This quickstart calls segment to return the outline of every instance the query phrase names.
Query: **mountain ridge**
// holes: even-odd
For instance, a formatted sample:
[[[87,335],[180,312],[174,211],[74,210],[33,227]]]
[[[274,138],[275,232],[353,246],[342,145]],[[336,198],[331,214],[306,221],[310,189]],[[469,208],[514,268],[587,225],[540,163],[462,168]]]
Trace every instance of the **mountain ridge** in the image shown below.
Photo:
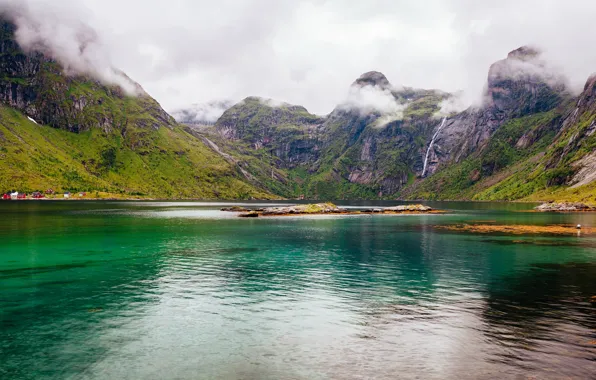
[[[236,198],[381,199],[543,200],[553,198],[595,201],[596,187],[596,78],[589,78],[581,95],[573,97],[567,88],[566,80],[543,60],[539,48],[520,47],[489,67],[483,104],[456,113],[446,106],[458,96],[439,90],[394,86],[381,71],[364,72],[349,86],[346,98],[328,116],[313,115],[305,107],[252,96],[237,103],[214,104],[222,114],[213,122],[203,119],[211,107],[184,110],[177,116],[189,125],[182,126],[137,84],[128,78],[137,95],[80,73],[66,73],[59,63],[46,53],[22,50],[14,38],[15,25],[5,20],[0,22],[0,157],[3,164],[0,187],[30,191],[47,188],[175,198]]]
[[[592,92],[595,82],[592,77],[587,83],[583,93],[573,97],[567,88],[565,78],[549,68],[538,49],[525,46],[512,51],[505,58],[489,66],[484,101],[481,106],[440,116],[442,103],[454,96],[437,90],[417,90],[406,87],[394,87],[382,73],[375,71],[364,73],[352,83],[351,90],[371,89],[394,98],[396,108],[387,110],[373,107],[365,101],[340,104],[324,118],[318,129],[317,155],[306,154],[310,159],[296,160],[292,168],[280,175],[286,179],[299,181],[292,196],[302,195],[315,199],[367,198],[422,199],[496,199],[500,200],[533,199],[557,196],[572,186],[576,189],[593,183],[595,168],[591,137],[594,133]],[[530,164],[544,167],[545,175],[534,174],[535,184],[516,193],[510,186],[520,186],[515,172],[523,167],[526,173]],[[462,173],[443,180],[443,185],[438,186],[434,173],[448,175],[459,169]],[[553,161],[555,146],[565,139],[570,140],[558,155],[559,163]],[[226,119],[227,134],[234,134],[235,121]],[[421,178],[426,154],[430,158],[426,178]],[[594,202],[592,189],[588,187],[583,199]],[[567,136],[582,120],[588,123],[571,136]],[[456,177],[460,182],[449,192],[443,187],[453,185]],[[574,152],[580,152],[571,160],[563,160]],[[575,111],[569,109],[575,101],[578,105]],[[471,194],[472,189],[482,190],[480,194]],[[285,167],[270,163],[275,170]],[[275,128],[276,124],[266,123],[268,128]],[[443,116],[446,122],[439,132]],[[243,154],[252,155],[250,149]],[[253,146],[258,151],[263,146]],[[433,135],[435,139],[429,150]]]

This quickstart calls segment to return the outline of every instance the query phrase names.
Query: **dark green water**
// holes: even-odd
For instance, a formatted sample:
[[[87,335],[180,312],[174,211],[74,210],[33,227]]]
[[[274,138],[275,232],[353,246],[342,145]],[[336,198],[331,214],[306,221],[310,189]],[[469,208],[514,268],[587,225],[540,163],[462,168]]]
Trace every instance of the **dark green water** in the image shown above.
[[[596,373],[596,307],[588,302],[596,293],[596,238],[584,236],[563,237],[519,237],[443,232],[432,226],[463,221],[492,220],[502,223],[579,223],[596,226],[596,214],[547,215],[515,212],[532,206],[520,205],[449,203],[438,206],[455,210],[451,215],[415,216],[385,216],[240,219],[218,211],[219,205],[184,203],[0,202],[0,378],[5,379],[489,379],[527,379],[593,378]]]

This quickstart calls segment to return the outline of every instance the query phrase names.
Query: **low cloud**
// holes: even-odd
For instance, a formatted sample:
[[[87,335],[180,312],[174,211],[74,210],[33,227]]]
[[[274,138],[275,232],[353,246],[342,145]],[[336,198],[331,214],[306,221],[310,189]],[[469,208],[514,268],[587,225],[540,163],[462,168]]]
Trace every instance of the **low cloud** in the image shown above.
[[[318,114],[326,114],[345,99],[346,86],[362,73],[375,69],[390,77],[403,79],[401,84],[415,88],[438,89],[449,92],[463,91],[460,97],[467,105],[478,103],[484,93],[490,64],[506,57],[508,52],[529,43],[544,50],[543,59],[562,71],[569,80],[569,88],[576,92],[582,89],[589,75],[596,71],[596,49],[591,48],[594,39],[589,29],[596,11],[596,2],[592,0],[500,0],[422,0],[414,2],[407,0],[311,0],[307,1],[235,0],[178,0],[171,2],[154,0],[0,0],[0,7],[27,4],[37,20],[50,25],[47,45],[58,51],[64,44],[52,39],[65,37],[63,29],[78,30],[81,23],[91,25],[98,32],[80,65],[77,40],[66,45],[68,53],[58,54],[68,66],[92,72],[105,81],[115,81],[111,66],[120,68],[137,80],[168,109],[178,109],[188,104],[209,102],[215,99],[241,99],[256,94],[301,105]]]
[[[443,117],[453,115],[451,114],[462,112],[471,106],[480,104],[479,100],[478,102],[473,102],[468,98],[466,98],[465,94],[462,90],[453,94],[439,104],[440,109],[435,115],[435,117]]]
[[[385,115],[389,114],[396,115],[402,113],[406,106],[405,104],[400,104],[394,96],[390,88],[382,88],[378,86],[365,86],[353,85],[350,89],[347,99],[343,103],[340,108],[348,110],[352,110],[356,109],[362,114],[367,114],[375,112]]]
[[[286,106],[289,106],[289,104],[285,102],[279,100],[267,98],[258,98],[260,102],[270,107],[275,108]]]
[[[66,74],[71,75],[83,74],[91,76],[107,84],[118,85],[130,95],[142,93],[141,87],[120,71],[114,68],[109,57],[108,50],[95,30],[90,27],[80,18],[83,13],[78,9],[73,9],[73,4],[64,5],[58,2],[51,2],[40,0],[0,0],[0,15],[16,25],[15,39],[25,52],[39,52],[59,62],[63,67]]]
[[[567,88],[567,80],[562,72],[562,70],[551,63],[542,58],[542,52],[534,48],[521,48],[524,49],[532,49],[525,55],[517,50],[511,53],[508,58],[497,62],[491,66],[489,73],[488,83],[505,79],[529,81],[541,81],[553,88]]]
[[[213,124],[220,118],[225,111],[234,105],[234,102],[230,101],[216,101],[203,104],[195,104],[185,108],[176,110],[172,112],[172,116],[179,122],[189,124],[204,124],[208,125]]]

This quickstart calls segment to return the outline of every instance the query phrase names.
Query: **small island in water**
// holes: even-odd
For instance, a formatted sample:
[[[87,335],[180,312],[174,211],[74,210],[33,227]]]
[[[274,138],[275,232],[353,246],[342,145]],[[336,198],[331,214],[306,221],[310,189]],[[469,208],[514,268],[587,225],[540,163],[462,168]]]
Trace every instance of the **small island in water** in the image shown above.
[[[332,203],[319,203],[317,204],[295,205],[280,207],[259,208],[253,209],[237,206],[222,208],[221,211],[239,213],[238,217],[250,218],[274,216],[317,215],[331,215],[335,214],[350,215],[385,214],[434,214],[445,212],[441,210],[436,210],[430,207],[419,204],[411,205],[404,205],[382,208],[373,208],[361,210],[351,210],[339,207]]]
[[[596,212],[596,207],[584,203],[576,202],[559,202],[561,203],[553,202],[548,203],[543,203],[542,205],[535,207],[534,211],[543,212]]]

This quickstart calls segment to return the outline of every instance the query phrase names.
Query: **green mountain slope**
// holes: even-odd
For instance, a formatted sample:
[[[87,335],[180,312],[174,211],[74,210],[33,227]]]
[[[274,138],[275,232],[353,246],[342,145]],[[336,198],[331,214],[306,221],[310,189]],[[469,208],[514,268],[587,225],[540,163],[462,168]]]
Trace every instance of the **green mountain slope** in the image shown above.
[[[0,22],[0,103],[0,191],[16,190],[27,192],[39,190],[102,192],[124,196],[145,196],[171,198],[267,198],[272,196],[249,182],[244,174],[197,138],[187,132],[135,83],[123,76],[136,89],[137,95],[128,94],[118,86],[107,85],[83,75],[66,75],[58,63],[39,53],[27,53],[20,49],[14,38],[15,27],[9,22]]]
[[[143,134],[143,148],[131,147],[130,141],[123,137],[117,132],[106,133],[99,129],[94,128],[84,132],[76,133],[36,124],[16,110],[6,107],[0,107],[0,186],[5,191],[13,189],[26,192],[41,190],[101,192],[131,196],[137,195],[170,198],[268,198],[267,193],[257,190],[246,182],[239,172],[201,142],[179,127],[154,129]]]

